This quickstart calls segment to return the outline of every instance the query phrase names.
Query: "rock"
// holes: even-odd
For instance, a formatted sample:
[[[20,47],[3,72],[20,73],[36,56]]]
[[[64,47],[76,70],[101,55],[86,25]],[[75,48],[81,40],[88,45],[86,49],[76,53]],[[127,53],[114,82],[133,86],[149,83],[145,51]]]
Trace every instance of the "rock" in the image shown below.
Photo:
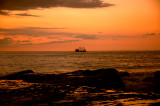
[[[81,86],[90,86],[99,88],[112,89],[117,89],[126,90],[125,86],[120,76],[118,71],[114,69],[97,69],[99,70],[89,71],[90,70],[82,71],[78,71],[78,73],[82,73],[80,74],[82,75],[78,74],[80,76],[84,76],[82,77],[74,77],[75,78],[71,81],[73,85],[74,82],[74,85],[79,84]],[[74,72],[73,74],[72,72],[72,76],[74,76]],[[75,74],[76,74],[76,76],[77,76],[77,72]]]
[[[120,76],[125,77],[129,77],[131,75],[127,72],[119,72]]]
[[[152,103],[147,106],[160,106],[160,102],[155,102],[157,103]]]
[[[23,70],[25,71],[21,71],[14,74],[24,74],[35,73],[31,70]]]
[[[101,87],[107,89],[119,89],[126,90],[125,86],[120,76],[118,71],[115,69],[99,69],[101,70],[96,70],[96,74],[99,74],[97,75],[98,77],[98,78],[102,79],[100,83]]]
[[[17,79],[21,79],[22,78],[24,74],[35,73],[31,70],[26,70],[24,71],[18,72],[4,76],[0,77],[0,79],[10,79],[8,80]]]
[[[155,88],[155,92],[160,93],[160,71],[156,71],[154,75],[154,80]]]
[[[123,82],[121,79],[118,71],[114,69],[99,69],[97,70],[90,71],[88,70],[81,70],[69,73],[59,74],[42,74],[34,73],[33,72],[32,70],[28,70],[19,72],[9,75],[0,78],[1,79],[12,79],[16,80],[20,79],[26,81],[26,82],[39,83],[54,83],[55,85],[59,85],[63,86],[68,85],[75,87],[75,88],[81,86],[86,86],[95,87],[100,89],[104,88],[105,89],[118,89],[125,90],[125,87]],[[28,74],[32,72],[33,74]]]
[[[84,75],[85,72],[90,70],[77,70],[79,71],[70,72],[65,74],[72,76],[70,75],[75,76],[80,76]]]
[[[27,82],[36,83],[52,83],[54,80],[54,82],[58,80],[57,78],[61,76],[59,76],[54,74],[44,74],[35,73],[31,74],[27,74],[23,75],[23,77],[21,79]]]

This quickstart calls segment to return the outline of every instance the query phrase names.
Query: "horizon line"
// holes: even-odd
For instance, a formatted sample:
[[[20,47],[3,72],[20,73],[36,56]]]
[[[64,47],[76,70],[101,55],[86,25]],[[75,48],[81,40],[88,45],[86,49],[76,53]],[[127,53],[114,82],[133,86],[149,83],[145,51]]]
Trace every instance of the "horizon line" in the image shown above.
[[[70,50],[66,51],[62,51],[56,50],[58,51],[54,50],[56,51],[52,50],[51,51],[47,50],[34,50],[36,51],[32,50],[8,50],[4,51],[6,50],[2,51],[4,50],[0,51],[1,52],[76,52],[74,50],[72,51]],[[97,52],[101,52],[114,51],[160,51],[160,50],[89,50],[86,52],[92,52],[96,51]]]

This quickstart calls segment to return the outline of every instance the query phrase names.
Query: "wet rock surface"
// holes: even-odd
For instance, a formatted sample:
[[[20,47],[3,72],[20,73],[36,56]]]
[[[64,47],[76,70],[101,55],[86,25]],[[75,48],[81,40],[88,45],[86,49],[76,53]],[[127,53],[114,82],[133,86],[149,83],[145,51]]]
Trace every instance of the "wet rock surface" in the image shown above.
[[[127,89],[126,88],[124,84],[126,84],[122,79],[126,79],[133,80],[132,75],[128,76],[124,75],[124,78],[121,78],[123,75],[120,76],[119,72],[117,70],[113,69],[101,69],[97,70],[92,70],[94,71],[86,70],[81,70],[73,72],[60,74],[46,74],[34,73],[31,71],[27,71],[27,73],[25,73],[26,71],[17,75],[16,73],[8,76],[2,77],[0,79],[0,104],[1,106],[6,105],[4,106],[13,105],[68,105],[79,106],[88,105],[115,105],[119,106],[128,105],[133,105],[138,106],[149,105],[153,106],[159,104],[160,104],[160,94],[152,92],[152,91],[144,93],[131,92]],[[144,80],[146,78],[150,78],[150,76],[147,76],[142,79],[143,82],[143,80],[147,82],[153,80]],[[135,75],[139,76],[139,74],[134,74]]]

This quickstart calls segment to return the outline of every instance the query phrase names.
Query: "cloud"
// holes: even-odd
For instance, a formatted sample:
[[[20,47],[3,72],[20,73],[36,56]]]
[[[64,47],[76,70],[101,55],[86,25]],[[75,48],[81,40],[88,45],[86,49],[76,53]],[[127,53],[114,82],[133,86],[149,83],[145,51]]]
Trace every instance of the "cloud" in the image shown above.
[[[65,40],[63,41],[54,41],[42,43],[37,44],[39,45],[44,44],[48,44],[61,43],[67,43],[81,41],[79,40]]]
[[[30,16],[37,17],[41,17],[37,15],[34,15],[26,13],[21,13],[23,14],[16,14],[14,15],[25,16]]]
[[[58,37],[49,36],[49,37],[46,38],[48,39],[57,39]]]
[[[18,40],[17,43],[17,44],[22,42],[25,43],[29,43],[33,41],[29,40],[21,40],[23,41]]]
[[[79,34],[74,37],[76,38],[89,39],[99,39],[99,36],[97,35],[89,35],[83,34]]]
[[[9,38],[2,38],[4,39],[0,39],[0,45],[7,45],[12,43],[13,41],[13,39]]]
[[[16,47],[20,46],[33,45],[41,45],[52,44],[63,43],[67,43],[81,41],[79,40],[66,40],[52,41],[41,43],[34,43],[30,40],[14,40],[11,38],[7,37],[7,38],[0,39],[0,47]]]
[[[33,15],[28,13],[22,13],[16,14],[12,14],[7,10],[0,10],[0,15],[4,15],[8,16],[12,15],[25,16],[26,16],[39,17],[41,17],[37,15]]]
[[[59,28],[37,27],[26,27],[24,28],[18,28],[8,29],[0,28],[0,35],[1,35],[8,38],[6,38],[0,39],[0,45],[7,45],[11,47],[30,45],[42,45],[49,44],[64,43],[77,42],[83,40],[95,40],[102,39],[103,37],[103,36],[91,34],[75,33],[66,32],[62,32],[62,30],[60,29],[64,29],[66,28]],[[20,39],[23,37],[25,39]],[[55,32],[55,30],[57,31],[59,32]],[[38,40],[41,39],[43,40]]]
[[[141,36],[137,36],[127,35],[129,36],[121,35],[106,35],[105,38],[109,38],[113,40],[118,40],[122,38],[136,38]]]
[[[68,37],[82,39],[88,40],[101,39],[101,36],[99,35],[95,35],[79,33],[72,33],[59,31],[57,32],[51,32],[45,31],[48,29],[59,29],[57,30],[66,29],[64,28],[51,28],[35,27],[27,27],[25,28],[6,29],[0,29],[0,34],[3,35],[15,36],[20,35],[24,35],[34,37],[39,37],[44,36],[48,37],[48,39],[58,38],[63,37]],[[40,30],[43,29],[44,29],[44,30]]]
[[[33,45],[32,41],[30,40],[15,40],[11,38],[7,37],[6,37],[2,39],[0,39],[0,48],[5,47],[14,47],[26,45]]]
[[[41,43],[31,43],[33,42],[22,43],[20,43],[24,41],[19,41],[16,46],[20,46],[33,45],[42,45],[53,44],[64,43],[68,43],[80,41],[81,40],[65,40],[61,41],[53,41]]]
[[[52,28],[42,27],[25,27],[25,29],[67,29],[65,28],[57,28],[59,27],[55,28],[56,27]]]
[[[156,33],[147,33],[143,35],[143,37],[147,37],[156,35]]]
[[[0,10],[0,15],[10,15],[9,12],[4,11]]]
[[[26,27],[24,28],[20,28],[6,29],[2,29],[1,27],[0,32],[0,34],[3,35],[8,35],[13,36],[20,35],[24,35],[36,37],[48,35],[61,34],[61,35],[64,33],[60,33],[48,32],[43,30],[43,31],[39,29],[65,29],[63,28],[51,28],[37,27]]]
[[[23,42],[31,42],[31,40],[22,40],[24,41],[20,41]]]
[[[105,3],[101,0],[0,0],[0,10],[27,10],[31,9],[44,8],[59,7],[63,7],[78,8],[97,8],[106,7],[113,6],[113,4],[107,3]]]
[[[148,34],[144,34],[147,35],[155,35],[155,33],[146,33]]]
[[[145,37],[154,36],[155,35],[156,36],[158,34],[154,33],[146,33],[148,34],[140,35],[105,35],[105,38],[108,38],[114,40],[118,40],[123,39],[126,38],[124,39],[135,38],[141,38]]]
[[[116,36],[111,36],[108,38],[133,38],[138,36],[128,36],[118,35],[114,35]]]

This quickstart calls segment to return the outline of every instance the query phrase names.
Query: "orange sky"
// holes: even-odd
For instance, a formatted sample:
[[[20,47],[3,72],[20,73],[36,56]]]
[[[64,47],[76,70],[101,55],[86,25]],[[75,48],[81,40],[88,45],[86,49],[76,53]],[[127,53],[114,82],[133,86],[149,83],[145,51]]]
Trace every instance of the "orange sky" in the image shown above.
[[[100,0],[82,0],[63,0],[60,2],[57,0],[47,0],[43,4],[37,0],[32,4],[33,0],[28,0],[28,2],[31,1],[31,3],[27,3],[23,0],[17,4],[11,3],[17,0],[2,0],[2,5],[0,8],[0,51],[71,51],[80,46],[84,46],[88,50],[96,50],[100,51],[113,50],[160,50],[160,1],[158,0],[104,0],[103,2]]]

